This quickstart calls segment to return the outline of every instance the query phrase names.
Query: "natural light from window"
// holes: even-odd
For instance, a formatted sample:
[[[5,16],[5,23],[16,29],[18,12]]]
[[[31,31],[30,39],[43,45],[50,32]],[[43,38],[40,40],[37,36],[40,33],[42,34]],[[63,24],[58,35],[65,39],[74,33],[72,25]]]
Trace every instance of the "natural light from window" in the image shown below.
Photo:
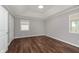
[[[70,25],[70,29],[69,29],[71,33],[79,33],[79,14],[73,14],[75,15],[71,15],[69,18],[70,22],[69,21]]]
[[[21,31],[29,31],[29,21],[27,20],[21,20],[20,23]]]

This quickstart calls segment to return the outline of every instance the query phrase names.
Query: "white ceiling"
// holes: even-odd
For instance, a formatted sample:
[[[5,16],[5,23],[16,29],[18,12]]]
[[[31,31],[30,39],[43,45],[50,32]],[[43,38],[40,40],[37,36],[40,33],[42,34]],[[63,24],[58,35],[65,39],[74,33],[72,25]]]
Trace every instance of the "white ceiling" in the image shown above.
[[[24,17],[28,16],[31,17],[42,18],[49,17],[47,16],[53,15],[64,10],[69,8],[73,6],[71,5],[44,5],[44,8],[43,9],[39,9],[38,6],[39,5],[5,5],[4,7],[8,9],[9,12],[15,16],[17,16],[21,17],[19,16]]]

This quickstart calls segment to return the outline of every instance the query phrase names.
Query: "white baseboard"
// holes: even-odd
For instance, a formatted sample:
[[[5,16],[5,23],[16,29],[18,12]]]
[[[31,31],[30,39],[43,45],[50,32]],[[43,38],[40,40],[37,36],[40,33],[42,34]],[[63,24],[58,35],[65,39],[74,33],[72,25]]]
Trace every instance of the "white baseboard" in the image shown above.
[[[52,36],[48,35],[46,35],[46,36],[57,39],[58,40],[69,44],[74,46],[79,47],[79,45],[73,43],[68,41],[66,41],[57,37]],[[33,35],[20,37],[15,37],[15,39],[18,38],[30,37],[35,36],[41,36],[46,34],[42,34],[40,35]]]
[[[20,38],[29,37],[38,36],[42,36],[46,34],[40,34],[38,35],[32,35],[26,36],[16,37],[13,39]]]
[[[10,43],[15,39],[11,40],[8,44],[9,47]]]
[[[57,39],[58,40],[69,44],[74,46],[79,47],[79,45],[75,44],[71,42],[66,41],[59,38],[47,35],[46,36]]]

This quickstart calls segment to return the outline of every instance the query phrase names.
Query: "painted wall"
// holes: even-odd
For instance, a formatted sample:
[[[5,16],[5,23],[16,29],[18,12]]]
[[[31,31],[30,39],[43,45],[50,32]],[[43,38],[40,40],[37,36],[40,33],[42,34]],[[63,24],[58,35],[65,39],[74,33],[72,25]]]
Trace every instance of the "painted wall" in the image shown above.
[[[27,19],[25,19],[30,21],[30,27],[29,31],[21,31],[20,28],[20,22],[21,18],[15,18],[15,38],[26,37],[33,36],[44,35],[44,25],[43,21],[38,19],[32,18],[27,17]]]
[[[14,38],[14,18],[10,13],[8,16],[9,21],[8,25],[9,23],[9,37],[8,42],[10,45],[11,42]]]
[[[0,7],[0,52],[6,52],[8,48],[8,11],[4,8],[1,6]]]
[[[47,20],[45,20],[45,26],[46,28],[45,29],[47,30],[45,31],[47,36],[48,35],[48,36],[61,40],[62,41],[66,42],[79,47],[79,34],[75,34],[75,33],[69,33],[69,15],[75,14],[74,13],[79,13],[79,9],[74,10],[61,14],[62,12],[60,14],[59,13],[55,15],[53,15],[48,18],[47,18]],[[63,12],[65,12],[64,10]],[[59,14],[59,15],[58,14]]]

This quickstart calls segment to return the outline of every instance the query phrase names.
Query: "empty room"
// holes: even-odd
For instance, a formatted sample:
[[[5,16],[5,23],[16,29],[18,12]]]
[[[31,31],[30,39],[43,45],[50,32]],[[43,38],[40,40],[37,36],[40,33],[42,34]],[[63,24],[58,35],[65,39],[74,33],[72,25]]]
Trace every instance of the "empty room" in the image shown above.
[[[77,5],[0,5],[0,53],[79,53],[79,6]]]

